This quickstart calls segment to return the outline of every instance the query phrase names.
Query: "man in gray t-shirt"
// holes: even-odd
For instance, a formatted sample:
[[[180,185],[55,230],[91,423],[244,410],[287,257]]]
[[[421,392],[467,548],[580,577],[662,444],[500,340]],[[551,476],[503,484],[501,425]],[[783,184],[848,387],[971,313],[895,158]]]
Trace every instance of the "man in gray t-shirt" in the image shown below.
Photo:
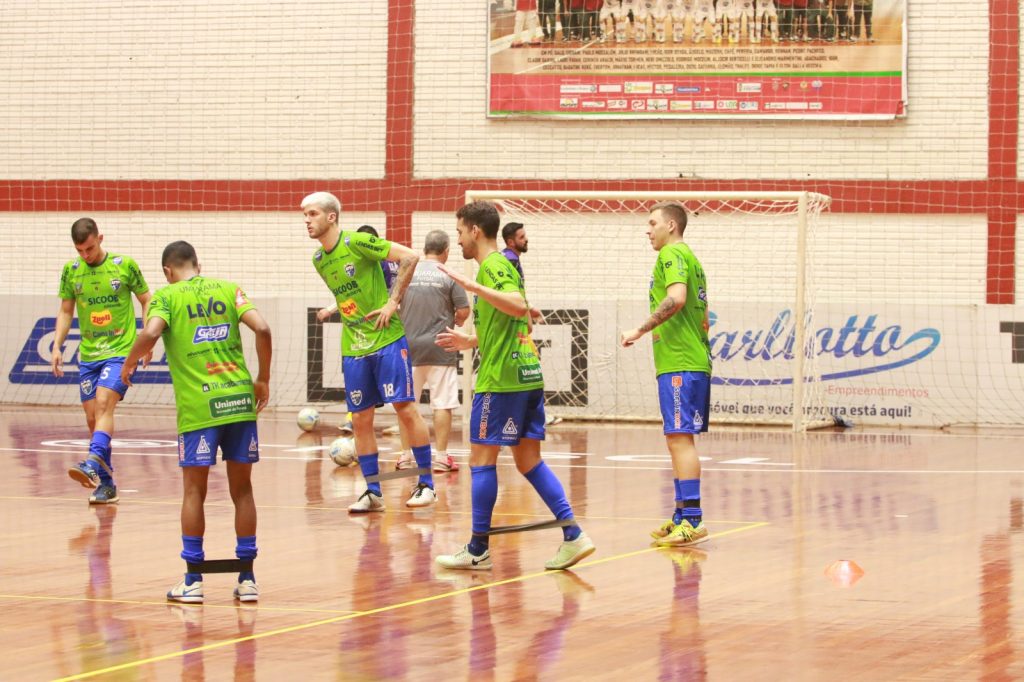
[[[458,395],[457,354],[447,352],[435,344],[436,336],[447,328],[461,326],[469,316],[470,310],[466,291],[438,269],[438,265],[447,261],[449,253],[449,237],[444,231],[436,230],[427,234],[424,247],[424,258],[420,260],[402,302],[400,316],[409,346],[413,368],[414,398],[418,401],[424,388],[429,388],[437,452],[433,462],[433,471],[444,472],[458,470],[458,465],[447,452],[453,410],[459,407]],[[399,459],[398,468],[415,465],[410,457]],[[406,450],[403,433],[403,451]]]

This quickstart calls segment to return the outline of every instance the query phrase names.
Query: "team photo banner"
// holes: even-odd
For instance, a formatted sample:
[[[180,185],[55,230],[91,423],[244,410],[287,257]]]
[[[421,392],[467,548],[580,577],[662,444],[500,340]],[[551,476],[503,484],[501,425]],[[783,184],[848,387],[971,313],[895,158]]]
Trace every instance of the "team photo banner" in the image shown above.
[[[906,114],[906,43],[905,0],[502,0],[489,4],[488,116],[493,117],[567,118],[629,118],[892,119]]]

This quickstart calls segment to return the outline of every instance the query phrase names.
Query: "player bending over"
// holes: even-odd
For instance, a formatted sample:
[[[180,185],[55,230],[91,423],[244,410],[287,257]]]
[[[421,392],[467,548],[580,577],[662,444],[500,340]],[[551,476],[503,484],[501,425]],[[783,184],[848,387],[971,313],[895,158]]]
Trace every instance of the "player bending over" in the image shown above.
[[[246,561],[257,557],[256,534],[257,517],[251,482],[252,464],[260,460],[256,416],[268,403],[272,345],[270,328],[239,286],[230,282],[202,277],[195,250],[188,242],[176,241],[164,248],[161,265],[169,285],[157,291],[150,306],[148,319],[124,364],[120,379],[129,386],[137,363],[163,337],[174,388],[177,418],[179,462],[183,475],[183,498],[181,512],[182,558],[191,563],[204,562],[205,506],[209,468],[215,465],[218,447],[226,464],[229,490],[235,508],[236,558]],[[186,573],[183,580],[167,593],[168,600],[198,604],[204,599],[201,573]],[[259,370],[254,382],[246,365],[239,330],[240,321],[255,333]],[[233,596],[242,602],[257,601],[259,591],[252,570],[240,572]]]

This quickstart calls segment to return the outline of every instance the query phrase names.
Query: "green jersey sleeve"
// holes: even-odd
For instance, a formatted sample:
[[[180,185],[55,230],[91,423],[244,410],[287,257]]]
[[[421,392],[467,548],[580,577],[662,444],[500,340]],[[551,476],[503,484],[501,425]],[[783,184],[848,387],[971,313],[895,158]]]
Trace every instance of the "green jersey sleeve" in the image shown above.
[[[351,250],[356,254],[365,258],[379,262],[385,260],[390,252],[391,246],[391,242],[387,240],[376,237],[370,234],[357,232],[353,233],[345,233],[346,243]]]
[[[58,294],[61,299],[66,300],[74,300],[76,297],[73,284],[72,273],[72,261],[63,266],[60,282]]]
[[[170,289],[164,288],[157,291],[154,295],[149,305],[147,319],[156,317],[162,319],[169,327],[171,323]]]
[[[137,295],[147,293],[149,289],[148,285],[137,263],[132,258],[125,256],[123,259],[123,267],[126,273],[126,284],[129,290]]]

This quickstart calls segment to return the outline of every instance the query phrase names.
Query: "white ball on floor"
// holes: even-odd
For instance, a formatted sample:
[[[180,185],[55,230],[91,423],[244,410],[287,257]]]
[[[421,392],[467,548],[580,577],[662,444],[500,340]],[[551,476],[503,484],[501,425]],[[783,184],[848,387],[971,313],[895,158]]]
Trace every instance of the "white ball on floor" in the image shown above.
[[[317,410],[311,407],[306,407],[299,411],[297,418],[297,424],[302,431],[313,431],[318,425],[320,420],[320,416]]]
[[[339,466],[351,466],[356,460],[356,451],[354,439],[349,437],[339,437],[330,444],[329,454],[333,462]]]

